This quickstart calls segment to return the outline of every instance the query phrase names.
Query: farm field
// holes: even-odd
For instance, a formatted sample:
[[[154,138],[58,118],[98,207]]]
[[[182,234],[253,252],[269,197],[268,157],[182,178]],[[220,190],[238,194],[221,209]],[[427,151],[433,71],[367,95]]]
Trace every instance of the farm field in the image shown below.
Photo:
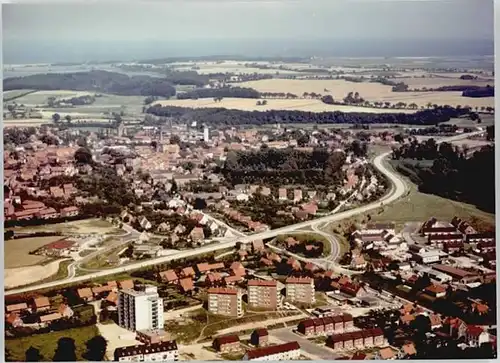
[[[70,114],[74,119],[81,118],[98,118],[108,119],[105,113],[119,112],[123,110],[126,115],[137,115],[142,113],[142,109],[145,97],[141,96],[126,96],[106,94],[101,94],[101,97],[96,98],[95,102],[91,105],[79,106],[68,108],[57,108],[41,107],[47,104],[48,97],[54,97],[61,99],[95,94],[91,92],[80,92],[68,90],[62,90],[60,91],[37,91],[19,98],[15,100],[17,104],[24,104],[25,106],[38,108],[44,119],[50,119],[54,113],[60,113],[63,117]],[[16,90],[14,91],[8,91],[4,92],[4,97],[11,97],[28,92],[30,90]],[[23,120],[9,120],[7,121],[20,122]]]
[[[415,103],[419,106],[426,106],[429,102],[433,104],[454,106],[461,105],[463,106],[468,105],[472,107],[494,107],[494,97],[482,98],[470,98],[462,97],[460,92],[392,92],[392,87],[376,83],[356,83],[343,80],[299,80],[271,79],[269,80],[262,80],[239,83],[238,85],[242,87],[249,87],[261,92],[291,92],[301,97],[305,91],[309,93],[314,92],[324,95],[329,94],[335,99],[342,99],[350,92],[358,92],[360,96],[371,102],[390,102],[394,104],[398,102]],[[330,92],[324,92],[325,88]]]
[[[39,237],[16,239],[8,240],[4,242],[4,251],[5,255],[4,260],[6,269],[17,268],[27,266],[36,265],[49,258],[44,256],[30,255],[29,252],[49,243],[62,239],[62,236],[51,236],[49,237]]]
[[[56,99],[62,99],[83,96],[88,95],[92,95],[92,92],[83,92],[67,90],[46,90],[42,91],[38,91],[24,96],[15,100],[19,104],[23,104],[26,106],[36,107],[36,106],[45,104],[48,97],[56,97]],[[10,92],[19,92],[20,90],[14,91],[7,91]],[[30,90],[23,90],[24,93]],[[5,98],[5,92],[4,95]]]
[[[494,107],[494,97],[476,98],[462,97],[460,92],[393,92],[382,96],[376,96],[369,101],[375,101],[390,102],[393,104],[400,102],[410,103],[414,102],[419,106],[425,106],[429,103],[440,105],[458,106],[457,105],[476,107]]]
[[[343,99],[350,92],[359,92],[360,96],[370,101],[375,97],[392,93],[392,87],[376,83],[360,83],[350,82],[341,79],[337,80],[303,80],[297,79],[293,80],[285,79],[271,79],[267,80],[261,80],[238,83],[239,86],[253,88],[260,92],[289,92],[295,94],[300,97],[306,92],[310,93],[312,92],[324,95],[330,94],[335,99]],[[325,89],[329,90],[326,93]]]
[[[36,119],[33,118],[29,119],[16,119],[4,120],[2,121],[3,125],[3,127],[7,128],[10,127],[35,127],[50,123],[51,122],[47,119]]]
[[[213,62],[190,62],[174,63],[168,64],[174,69],[178,71],[186,71],[193,70],[193,66],[199,74],[222,73],[249,74],[253,73],[268,74],[276,74],[277,70],[281,74],[297,74],[299,73],[289,70],[263,69],[252,67],[245,67],[245,63],[254,63],[264,65],[272,65],[268,62],[255,62],[233,61],[228,60],[221,63]],[[279,64],[274,66],[278,68]],[[308,65],[300,64],[307,67]],[[287,68],[290,65],[286,64]]]
[[[172,106],[196,108],[219,108],[234,109],[246,111],[288,110],[293,110],[313,112],[325,112],[330,111],[353,112],[380,113],[394,112],[395,113],[412,113],[416,110],[380,109],[376,108],[338,105],[327,105],[320,100],[310,99],[297,99],[293,100],[279,99],[273,99],[267,100],[267,106],[256,106],[257,99],[233,98],[224,98],[221,102],[216,102],[211,98],[194,100],[166,100],[155,102],[155,104],[160,104],[164,106]]]

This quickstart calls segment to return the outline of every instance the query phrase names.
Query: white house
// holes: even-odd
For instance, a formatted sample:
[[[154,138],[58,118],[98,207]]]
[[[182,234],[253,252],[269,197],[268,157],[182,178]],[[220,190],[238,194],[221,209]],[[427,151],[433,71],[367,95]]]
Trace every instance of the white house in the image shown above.
[[[156,361],[160,362],[171,361],[178,361],[178,348],[175,341],[165,341],[146,345],[139,345],[116,348],[114,352],[114,361],[123,362],[151,362]]]

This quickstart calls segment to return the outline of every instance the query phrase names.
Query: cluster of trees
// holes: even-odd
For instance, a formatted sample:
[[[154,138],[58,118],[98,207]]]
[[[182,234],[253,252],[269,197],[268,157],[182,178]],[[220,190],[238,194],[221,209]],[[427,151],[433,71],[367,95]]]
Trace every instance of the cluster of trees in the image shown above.
[[[339,182],[344,179],[344,174],[341,168],[346,159],[346,155],[342,152],[329,153],[326,149],[316,149],[312,152],[308,152],[291,149],[280,150],[268,148],[257,151],[247,152],[230,152],[221,171],[228,182],[233,184],[261,182],[262,183],[295,184],[317,185],[334,184]]]
[[[468,89],[464,91],[463,90],[462,96],[465,97],[477,98],[490,97],[494,97],[495,93],[494,91],[494,87],[487,85],[486,87],[482,87],[475,89]]]
[[[186,92],[177,94],[177,99],[188,99],[211,98],[225,97],[238,98],[260,98],[260,93],[252,88],[232,87],[227,86],[222,88],[201,88]]]
[[[62,337],[57,342],[57,346],[51,361],[58,362],[56,361],[65,362],[75,362],[78,360],[77,353],[77,347],[74,339],[67,337]],[[106,361],[105,357],[108,343],[105,338],[100,335],[98,335],[88,340],[85,344],[86,350],[81,357],[88,361]],[[31,346],[25,351],[25,361],[32,362],[46,361],[50,359],[49,357],[44,357],[41,353],[39,349]],[[5,357],[6,361],[19,361],[21,357],[14,357],[10,351],[6,348]]]
[[[73,97],[69,99],[65,99],[57,100],[56,97],[51,96],[47,99],[47,103],[49,107],[57,107],[61,105],[61,103],[70,104],[74,106],[87,105],[89,105],[95,102],[96,97],[91,95],[82,95],[84,96]]]
[[[259,125],[281,123],[306,123],[329,124],[343,123],[352,124],[370,124],[374,123],[391,124],[424,125],[432,125],[468,114],[471,109],[463,108],[455,108],[448,106],[438,106],[432,109],[423,110],[413,113],[357,113],[344,113],[339,111],[329,112],[312,112],[289,110],[250,111],[232,110],[221,108],[212,108],[194,109],[181,107],[156,105],[148,108],[146,112],[153,115],[161,117],[186,118],[194,121],[203,122],[209,125],[237,125],[248,124]]]
[[[29,142],[29,138],[37,133],[37,129],[35,127],[21,128],[16,127],[14,128],[4,128],[3,133],[3,141],[5,146],[12,145],[17,146],[25,144]],[[17,154],[15,153],[11,156],[15,158]]]
[[[260,98],[270,98],[289,99],[297,99],[298,97],[297,95],[292,93],[276,92],[260,92]]]
[[[361,97],[360,98],[359,92],[349,92],[347,96],[343,99],[344,103],[349,104],[362,104],[366,101]]]
[[[174,96],[176,92],[172,82],[166,79],[144,76],[138,76],[130,77],[120,73],[97,70],[87,71],[89,72],[38,74],[22,77],[8,78],[4,80],[4,90],[28,89],[43,90],[57,90],[64,89],[78,91],[88,91],[121,95],[131,95],[158,96],[168,98]]]
[[[394,150],[393,157],[399,159],[432,160],[432,166],[425,166],[418,164],[404,163],[404,168],[409,169],[413,174],[413,180],[418,182],[420,192],[435,194],[443,197],[474,204],[480,208],[493,213],[495,209],[494,194],[495,196],[494,151],[494,146],[486,146],[475,152],[470,156],[466,147],[460,149],[448,143],[443,143],[438,146],[432,138],[422,143],[413,140],[410,144],[403,145],[398,149]]]
[[[167,67],[161,68],[152,68],[147,66],[141,65],[121,65],[119,68],[125,71],[136,72],[148,72],[157,73],[161,74],[163,79],[168,82],[175,85],[194,85],[198,87],[201,87],[208,84],[209,80],[208,75],[201,75],[197,72],[193,70],[180,71],[176,71],[171,69]]]

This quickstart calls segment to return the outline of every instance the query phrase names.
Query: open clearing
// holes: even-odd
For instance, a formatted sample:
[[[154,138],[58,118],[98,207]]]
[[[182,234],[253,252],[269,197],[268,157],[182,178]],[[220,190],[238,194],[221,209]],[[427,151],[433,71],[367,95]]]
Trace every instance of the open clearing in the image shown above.
[[[12,230],[18,233],[41,232],[59,232],[65,234],[69,233],[78,234],[104,234],[115,233],[121,230],[104,220],[96,218],[87,219],[55,224],[51,224],[36,226],[7,228],[8,230]]]
[[[354,219],[358,222],[366,221],[367,214],[371,216],[372,221],[389,222],[394,222],[397,226],[401,227],[409,221],[422,222],[432,217],[436,218],[443,221],[451,221],[453,217],[457,216],[467,221],[476,228],[480,230],[487,230],[495,226],[495,215],[480,210],[476,207],[472,205],[455,201],[430,194],[425,194],[418,191],[416,186],[410,182],[408,178],[404,177],[405,181],[409,185],[409,190],[408,194],[389,206],[384,206],[370,213],[359,215]],[[350,220],[343,226],[347,226],[355,220]]]
[[[291,110],[314,112],[326,112],[331,111],[377,113],[412,113],[416,110],[381,109],[377,108],[363,107],[336,105],[329,105],[324,103],[320,100],[310,99],[297,99],[293,100],[279,99],[271,99],[267,100],[267,105],[263,106],[256,106],[258,99],[238,98],[223,98],[221,102],[216,102],[211,98],[205,98],[196,100],[166,100],[155,102],[155,104],[160,104],[164,106],[173,106],[193,108],[218,108],[235,109],[245,111]]]
[[[462,97],[460,92],[392,92],[392,87],[376,83],[360,83],[350,82],[343,80],[300,80],[271,79],[267,80],[262,80],[238,83],[239,86],[253,88],[261,92],[289,92],[301,96],[306,92],[310,93],[315,92],[323,95],[330,94],[334,99],[339,100],[343,99],[349,92],[358,92],[361,97],[371,102],[390,102],[394,104],[398,102],[415,103],[419,106],[426,106],[429,102],[433,104],[454,106],[461,105],[463,106],[468,105],[474,107],[494,107],[494,97],[480,98],[470,98]],[[324,92],[325,88],[330,92]]]
[[[82,96],[95,94],[92,92],[64,90],[45,90],[43,91],[39,91],[26,95],[15,100],[19,104],[23,104],[26,106],[30,106],[34,107],[38,105],[46,104],[47,98],[51,97],[55,97],[57,99],[63,99]],[[24,90],[25,93],[29,90]],[[19,90],[15,92],[19,92]],[[5,92],[4,95],[5,98]]]
[[[62,117],[69,115],[74,119],[97,118],[108,118],[107,113],[124,111],[126,115],[137,115],[142,113],[142,108],[144,104],[144,96],[124,96],[108,94],[101,94],[101,97],[96,97],[94,104],[70,107],[61,107],[51,108],[42,106],[47,106],[47,98],[54,97],[59,100],[86,95],[94,95],[94,92],[82,92],[69,90],[49,91],[43,91],[39,91],[20,97],[15,100],[17,104],[35,108],[42,113],[44,119],[50,120],[54,113],[59,113]],[[14,91],[8,91],[4,92],[4,97],[11,97],[29,92],[29,90],[16,90]],[[23,120],[7,120],[14,122],[23,122]],[[33,119],[39,122],[43,122],[43,120]]]
[[[50,123],[50,121],[49,120],[37,119],[12,119],[10,120],[4,120],[2,121],[3,125],[3,127],[7,128],[10,127],[37,127],[46,124]]]
[[[10,351],[12,361],[26,361],[25,353],[28,348],[33,347],[39,349],[43,361],[51,361],[53,357],[59,339],[65,337],[75,340],[76,352],[77,361],[84,361],[82,354],[84,354],[86,350],[86,342],[95,336],[100,335],[98,330],[94,325],[86,327],[76,328],[44,334],[37,334],[26,337],[13,339],[5,339],[5,348]]]
[[[4,259],[5,263],[5,268],[9,269],[27,266],[35,265],[47,259],[45,256],[29,255],[29,252],[49,243],[62,239],[62,236],[53,236],[49,237],[39,237],[16,239],[12,239],[4,242],[4,251],[5,255]]]
[[[7,269],[4,270],[4,280],[5,288],[11,288],[28,285],[39,281],[47,279],[54,275],[58,273],[60,263],[64,260],[58,260],[44,265],[38,265]]]

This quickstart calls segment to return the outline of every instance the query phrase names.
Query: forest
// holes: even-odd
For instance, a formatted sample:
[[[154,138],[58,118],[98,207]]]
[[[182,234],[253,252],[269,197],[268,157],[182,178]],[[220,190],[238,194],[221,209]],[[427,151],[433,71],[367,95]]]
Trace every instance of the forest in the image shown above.
[[[221,98],[225,97],[238,98],[254,98],[256,99],[261,97],[260,93],[252,88],[232,87],[225,87],[221,88],[201,88],[190,91],[176,94],[178,99],[188,99],[211,98]]]
[[[257,151],[245,152],[230,152],[221,171],[227,181],[233,184],[239,184],[254,183],[284,185],[289,184],[320,185],[335,185],[343,180],[344,174],[341,168],[347,158],[343,152],[330,153],[325,149],[318,149],[308,152],[291,149],[280,150],[268,148]]]
[[[450,106],[441,106],[412,113],[368,113],[360,112],[344,113],[339,111],[327,112],[313,112],[289,110],[248,111],[220,108],[204,108],[196,109],[181,107],[155,105],[147,108],[146,112],[155,116],[166,117],[183,118],[205,123],[209,125],[242,125],[247,124],[260,125],[280,123],[284,124],[289,123],[302,124],[306,123],[329,124],[371,124],[375,123],[390,124],[423,125],[436,125],[437,123],[449,121],[450,119],[469,114],[470,110],[466,108],[454,108]]]
[[[459,148],[447,143],[437,144],[433,138],[421,143],[414,140],[410,144],[405,144],[393,150],[393,159],[398,160],[397,167],[398,171],[410,177],[418,186],[421,192],[438,195],[447,198],[472,204],[487,212],[494,213],[495,209],[495,155],[494,146],[485,146],[473,153],[469,153],[467,148]],[[417,162],[408,162],[408,160],[416,160]]]

